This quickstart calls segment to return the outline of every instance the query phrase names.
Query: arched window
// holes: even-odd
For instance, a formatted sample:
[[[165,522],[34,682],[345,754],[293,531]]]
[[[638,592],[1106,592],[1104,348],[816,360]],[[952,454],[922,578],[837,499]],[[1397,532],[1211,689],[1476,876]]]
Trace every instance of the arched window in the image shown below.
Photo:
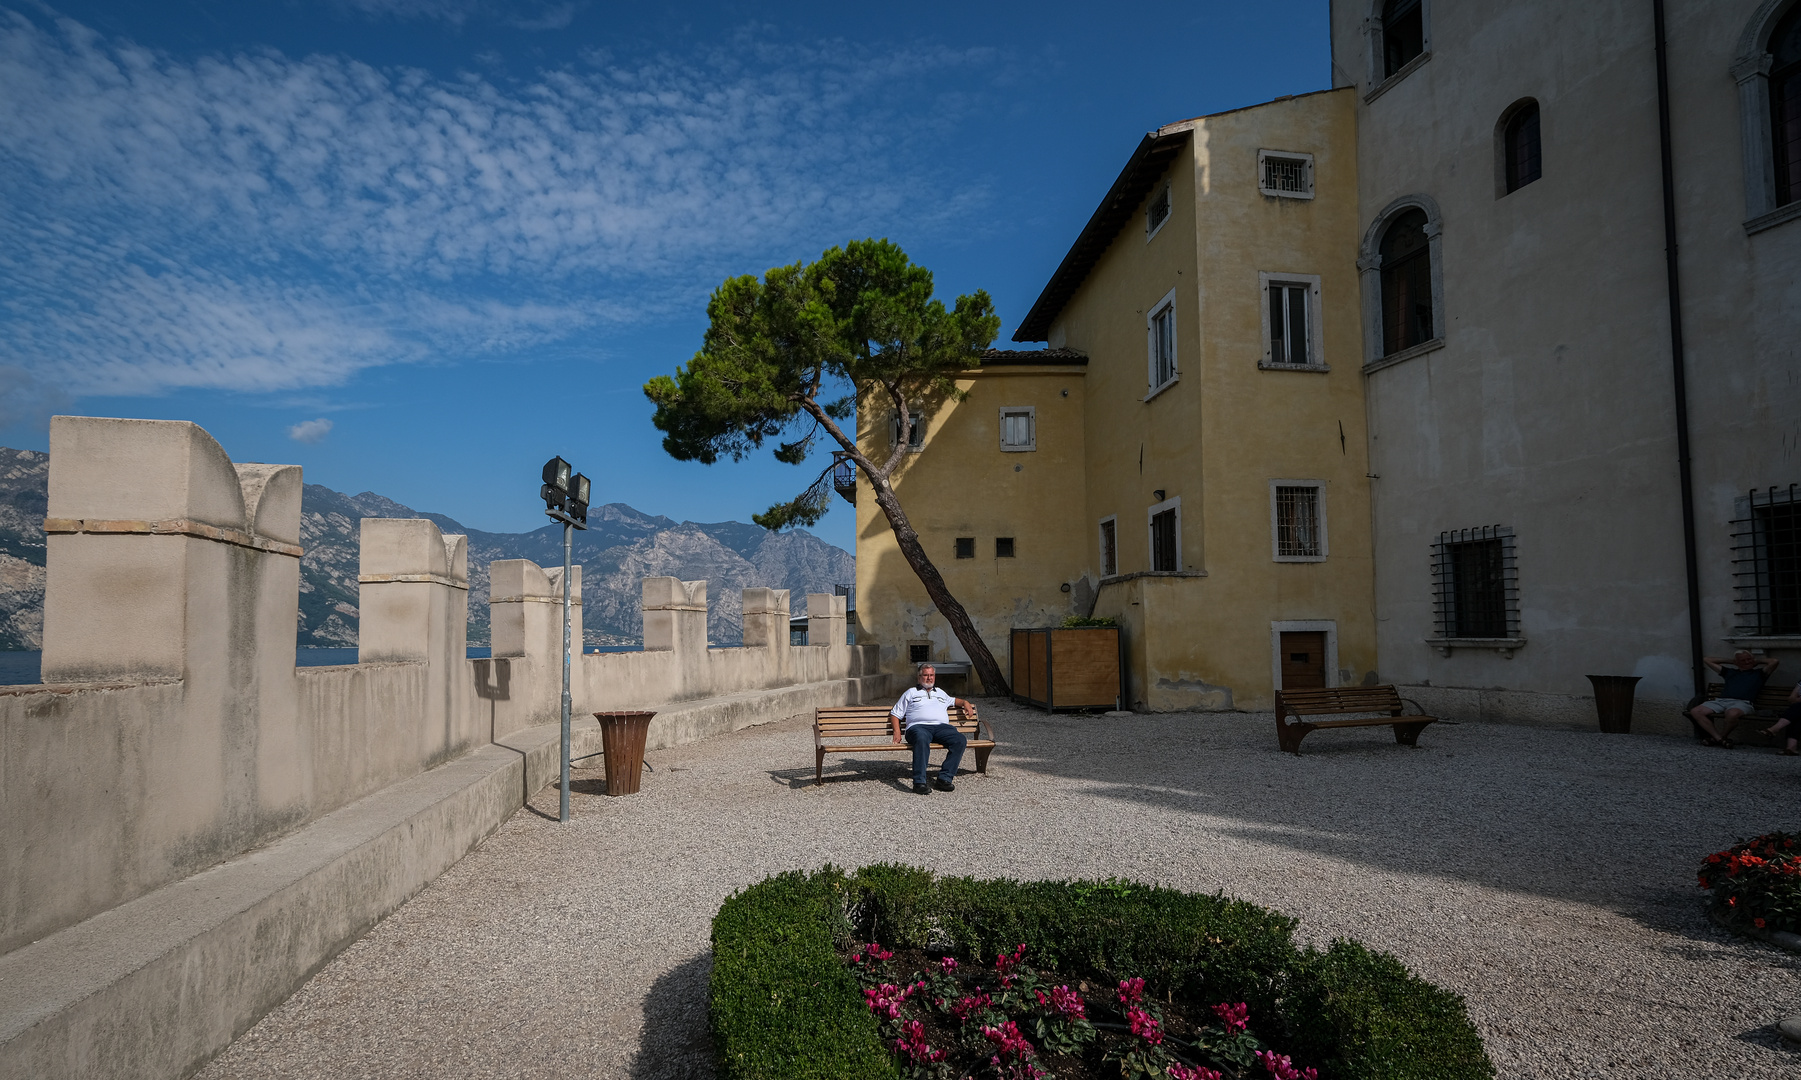
[[[1772,146],[1775,177],[1775,203],[1778,208],[1801,199],[1801,6],[1796,6],[1777,26],[1770,37],[1769,107],[1772,124]]]
[[[1434,331],[1431,261],[1426,212],[1416,207],[1396,215],[1383,235],[1380,246],[1380,276],[1383,356],[1389,356],[1433,339]]]
[[[1383,78],[1390,77],[1423,52],[1425,39],[1422,0],[1385,0],[1382,11],[1382,28]]]
[[[1507,114],[1502,126],[1503,194],[1510,193],[1525,185],[1541,178],[1540,110],[1537,102],[1529,100],[1516,106]]]

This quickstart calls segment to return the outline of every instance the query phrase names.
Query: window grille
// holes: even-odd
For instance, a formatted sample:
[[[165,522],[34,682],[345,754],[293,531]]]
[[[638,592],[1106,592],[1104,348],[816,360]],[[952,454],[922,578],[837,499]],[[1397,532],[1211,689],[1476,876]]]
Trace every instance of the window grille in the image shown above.
[[[1309,354],[1310,335],[1308,298],[1309,286],[1301,284],[1271,282],[1268,288],[1271,363],[1306,366],[1313,362]]]
[[[1264,160],[1264,188],[1276,192],[1304,193],[1308,190],[1307,177],[1307,162],[1301,159],[1267,156]]]
[[[916,664],[922,664],[930,661],[930,646],[926,644],[909,644],[909,662]]]
[[[1278,557],[1291,558],[1321,558],[1324,552],[1318,486],[1276,486],[1276,544]]]
[[[1151,315],[1150,322],[1151,388],[1156,389],[1171,381],[1175,375],[1175,320],[1173,304],[1166,304]]]
[[[1100,526],[1101,562],[1102,576],[1112,576],[1118,574],[1116,520],[1111,519],[1102,522]]]
[[[1015,558],[1015,542],[1013,537],[998,537],[995,542],[997,558]]]
[[[1801,635],[1801,485],[1792,484],[1785,488],[1753,489],[1741,504],[1741,516],[1733,522],[1734,579],[1739,605],[1737,632],[1744,635]]]
[[[1517,569],[1514,532],[1511,527],[1488,526],[1480,528],[1442,532],[1434,543],[1432,556],[1435,628],[1439,637],[1458,639],[1506,639],[1519,637]]]
[[[960,559],[973,559],[975,555],[975,537],[957,537],[955,541],[955,558]]]
[[[1001,446],[1004,451],[1027,451],[1035,449],[1035,417],[1033,408],[1003,409],[1000,415],[1001,437]]]
[[[1176,538],[1176,510],[1172,508],[1154,515],[1151,520],[1153,571],[1175,571],[1180,569],[1178,560]]]
[[[1164,185],[1152,199],[1147,208],[1146,228],[1148,237],[1156,232],[1169,216],[1171,207],[1170,192],[1168,185]]]

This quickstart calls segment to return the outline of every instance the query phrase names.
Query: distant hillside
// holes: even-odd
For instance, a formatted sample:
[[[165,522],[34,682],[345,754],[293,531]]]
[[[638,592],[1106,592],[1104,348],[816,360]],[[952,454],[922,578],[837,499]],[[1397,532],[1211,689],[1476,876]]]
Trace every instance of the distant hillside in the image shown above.
[[[583,566],[584,634],[587,644],[627,644],[641,641],[640,589],[644,576],[666,575],[709,583],[709,636],[715,642],[732,645],[742,638],[741,588],[761,586],[790,589],[797,613],[804,610],[804,595],[854,581],[854,556],[803,531],[773,533],[741,522],[680,523],[617,503],[591,509],[589,529],[574,536],[574,559]],[[356,644],[357,619],[358,524],[363,517],[428,518],[445,531],[469,536],[470,597],[469,642],[488,644],[488,564],[497,559],[527,558],[546,566],[562,564],[561,529],[551,524],[528,533],[491,533],[468,529],[445,515],[417,511],[369,491],[353,496],[310,483],[303,488],[301,538],[304,549],[299,600],[299,643],[303,646],[346,646]],[[41,646],[47,454],[0,448],[0,649],[37,648]]]

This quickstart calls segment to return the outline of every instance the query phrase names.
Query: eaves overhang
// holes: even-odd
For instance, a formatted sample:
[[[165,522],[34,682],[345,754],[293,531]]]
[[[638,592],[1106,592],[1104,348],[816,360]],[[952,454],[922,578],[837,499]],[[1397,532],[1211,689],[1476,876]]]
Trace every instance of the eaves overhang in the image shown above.
[[[1022,342],[1047,340],[1050,327],[1096,263],[1175,158],[1191,139],[1192,121],[1146,134],[1012,337]]]

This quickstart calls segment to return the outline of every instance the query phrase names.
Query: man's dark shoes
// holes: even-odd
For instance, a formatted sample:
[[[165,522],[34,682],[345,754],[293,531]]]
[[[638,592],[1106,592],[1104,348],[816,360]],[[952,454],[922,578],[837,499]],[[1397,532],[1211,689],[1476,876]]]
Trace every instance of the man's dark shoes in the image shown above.
[[[918,783],[914,783],[912,789],[914,793],[924,795],[931,794],[931,789],[926,784]]]
[[[955,790],[954,784],[950,781],[940,776],[933,781],[933,787],[940,791],[947,792],[951,792]]]

